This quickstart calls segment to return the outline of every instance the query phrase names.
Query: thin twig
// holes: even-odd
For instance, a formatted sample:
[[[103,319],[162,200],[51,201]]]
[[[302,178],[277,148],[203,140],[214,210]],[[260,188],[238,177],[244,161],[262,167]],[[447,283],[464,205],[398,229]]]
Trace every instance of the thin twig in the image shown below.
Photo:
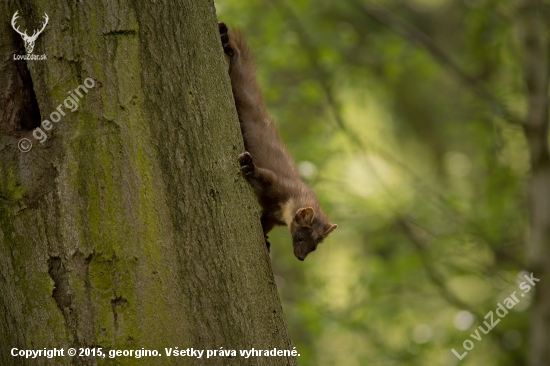
[[[412,229],[407,221],[403,219],[398,219],[396,223],[407,237],[413,243],[419,254],[426,272],[429,278],[434,284],[444,298],[451,304],[457,308],[467,310],[477,316],[481,319],[480,314],[476,314],[475,310],[454,295],[447,287],[441,275],[430,265],[431,261],[427,249],[430,245],[424,240]]]
[[[506,105],[493,95],[475,78],[467,74],[464,70],[459,67],[457,63],[438,46],[432,40],[429,36],[411,24],[379,5],[372,3],[366,4],[354,2],[357,7],[369,16],[374,18],[383,24],[401,35],[411,42],[423,48],[441,65],[449,70],[460,80],[482,99],[493,105],[505,120],[515,125],[521,125],[523,121],[508,109]]]

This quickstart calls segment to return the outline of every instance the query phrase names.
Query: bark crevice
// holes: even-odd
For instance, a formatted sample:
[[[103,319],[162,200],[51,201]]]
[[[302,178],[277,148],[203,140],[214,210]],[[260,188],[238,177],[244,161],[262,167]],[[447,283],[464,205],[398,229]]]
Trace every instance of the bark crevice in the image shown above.
[[[71,298],[69,292],[69,285],[66,271],[60,257],[50,257],[49,262],[49,269],[48,273],[54,282],[54,287],[52,293],[52,297],[55,301],[58,307],[64,315],[66,309],[71,307]]]
[[[118,311],[117,309],[127,304],[129,302],[124,297],[120,296],[119,296],[112,299],[110,300],[111,310],[112,310],[115,327],[117,327],[118,319]]]
[[[54,282],[54,287],[52,292],[52,296],[62,314],[67,331],[72,335],[74,344],[78,344],[78,335],[76,329],[74,318],[74,313],[72,297],[69,290],[69,282],[67,272],[65,266],[60,257],[56,256],[48,258],[48,273]]]
[[[4,60],[4,64],[9,63],[13,65],[8,67],[11,71],[8,76],[7,81],[7,87],[4,92],[3,99],[2,129],[7,133],[18,133],[32,130],[41,125],[41,115],[37,99],[31,74],[26,60],[15,60],[13,55],[25,55],[24,43],[19,35],[14,30],[12,33],[12,47],[13,53],[9,53],[9,60]]]

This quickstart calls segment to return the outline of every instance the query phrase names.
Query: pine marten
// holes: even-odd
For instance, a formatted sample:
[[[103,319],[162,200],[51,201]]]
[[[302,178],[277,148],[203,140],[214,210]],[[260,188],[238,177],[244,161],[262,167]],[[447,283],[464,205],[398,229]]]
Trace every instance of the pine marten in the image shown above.
[[[229,72],[234,98],[244,142],[245,152],[238,157],[243,174],[252,186],[262,209],[261,222],[268,249],[269,245],[267,234],[277,225],[287,225],[293,238],[294,254],[302,262],[309,253],[316,250],[319,243],[337,228],[337,224],[331,224],[322,209],[314,193],[301,179],[294,161],[281,140],[274,123],[267,111],[261,90],[256,79],[256,72],[251,53],[243,33],[233,31],[229,32],[226,25],[220,21],[219,28],[222,44],[229,66]]]

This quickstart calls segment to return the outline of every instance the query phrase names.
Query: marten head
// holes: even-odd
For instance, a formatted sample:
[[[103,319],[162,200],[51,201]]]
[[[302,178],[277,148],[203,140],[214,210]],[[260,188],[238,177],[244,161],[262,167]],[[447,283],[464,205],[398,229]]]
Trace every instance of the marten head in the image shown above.
[[[319,243],[321,243],[331,232],[337,228],[337,224],[332,224],[322,215],[317,215],[312,207],[308,207],[298,209],[290,225],[290,229],[293,240],[294,254],[299,260],[303,261],[309,253],[315,251]]]

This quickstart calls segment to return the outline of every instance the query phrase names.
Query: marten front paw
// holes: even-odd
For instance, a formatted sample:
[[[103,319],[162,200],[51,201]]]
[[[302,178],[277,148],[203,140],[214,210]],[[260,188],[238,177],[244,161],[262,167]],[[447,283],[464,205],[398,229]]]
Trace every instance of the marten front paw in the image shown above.
[[[244,153],[239,155],[239,162],[241,166],[241,169],[245,176],[250,177],[254,174],[255,168],[251,155],[247,152]]]
[[[235,52],[230,42],[227,25],[223,22],[219,22],[218,24],[219,28],[220,36],[222,44],[224,51],[229,57],[233,57],[233,56]]]

